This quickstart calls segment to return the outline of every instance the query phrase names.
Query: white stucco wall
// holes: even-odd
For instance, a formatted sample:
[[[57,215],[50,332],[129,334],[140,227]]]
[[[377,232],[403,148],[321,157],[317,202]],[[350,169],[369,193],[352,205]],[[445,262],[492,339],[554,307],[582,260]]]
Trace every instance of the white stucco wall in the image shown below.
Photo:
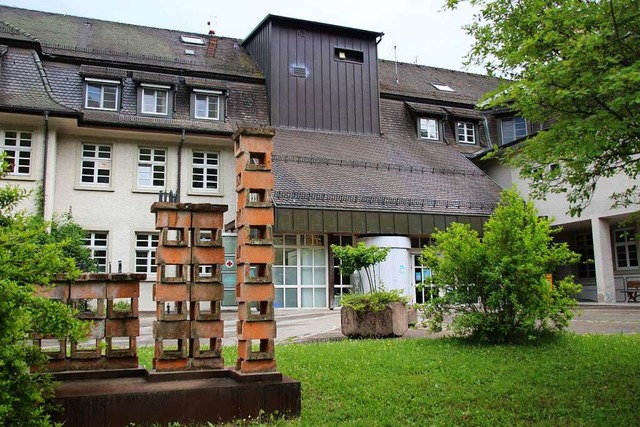
[[[381,247],[389,247],[390,251],[385,261],[380,264],[376,271],[381,282],[386,290],[392,290],[396,289],[401,290],[404,295],[410,298],[414,297],[414,291],[411,280],[412,276],[411,253],[411,242],[409,237],[397,236],[372,236],[358,239],[368,245],[375,245]],[[365,290],[369,289],[365,283]]]
[[[135,232],[155,232],[155,217],[150,211],[151,204],[158,200],[157,190],[145,191],[136,189],[138,147],[163,147],[167,149],[166,190],[175,190],[177,186],[179,135],[157,135],[143,139],[137,133],[130,137],[112,137],[108,134],[98,137],[86,135],[64,134],[58,136],[57,153],[57,173],[55,177],[55,199],[54,208],[55,212],[68,212],[70,208],[75,221],[88,231],[108,231],[108,258],[112,271],[116,271],[121,260],[123,272],[133,272],[135,267]],[[186,136],[183,147],[181,202],[225,204],[229,206],[224,219],[226,224],[234,218],[236,201],[235,184],[235,161],[230,140]],[[112,185],[108,190],[87,189],[79,184],[80,147],[82,143],[112,144]],[[220,190],[217,194],[201,195],[192,194],[189,190],[191,149],[198,149],[219,152],[219,180]],[[150,291],[154,278],[151,274],[141,290],[140,309],[144,311],[155,310]]]

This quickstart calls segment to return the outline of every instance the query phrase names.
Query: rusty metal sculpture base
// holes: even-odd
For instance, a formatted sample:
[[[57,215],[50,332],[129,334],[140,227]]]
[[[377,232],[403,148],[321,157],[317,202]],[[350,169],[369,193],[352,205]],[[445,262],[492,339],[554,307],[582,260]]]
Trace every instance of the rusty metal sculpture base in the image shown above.
[[[157,373],[138,368],[106,371],[67,372],[53,375],[61,383],[56,390],[56,400],[63,410],[54,421],[63,422],[65,427],[98,425],[127,426],[132,423],[138,425],[166,424],[177,421],[185,424],[216,423],[249,418],[254,419],[261,415],[277,414],[277,416],[298,417],[301,411],[301,383],[277,373],[243,375],[231,369],[200,371]]]

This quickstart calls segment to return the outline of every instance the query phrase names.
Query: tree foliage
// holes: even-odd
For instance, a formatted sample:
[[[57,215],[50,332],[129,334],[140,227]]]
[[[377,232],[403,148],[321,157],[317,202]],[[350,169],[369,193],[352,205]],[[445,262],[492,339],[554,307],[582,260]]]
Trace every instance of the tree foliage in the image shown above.
[[[572,308],[576,303],[572,296],[580,290],[571,277],[558,281],[551,287],[545,278],[545,274],[552,272],[556,267],[576,262],[580,256],[570,250],[565,243],[554,243],[552,237],[554,232],[548,219],[538,217],[532,202],[525,202],[515,189],[503,191],[497,208],[484,226],[483,239],[467,224],[454,223],[446,231],[438,231],[432,235],[435,245],[424,249],[421,255],[422,262],[432,269],[434,285],[440,294],[425,305],[425,314],[431,329],[440,331],[446,315],[453,314],[451,327],[455,334],[492,342],[514,341],[535,337],[538,333],[564,329],[573,315]]]
[[[551,124],[510,152],[507,158],[513,166],[520,168],[522,176],[532,180],[533,197],[542,198],[548,193],[566,193],[571,215],[578,215],[589,203],[599,181],[622,173],[631,179],[628,187],[615,189],[610,195],[616,207],[637,203],[640,144],[640,0],[446,0],[447,7],[454,8],[463,1],[479,6],[480,11],[465,29],[476,39],[468,57],[469,61],[483,65],[489,72],[513,79],[484,99],[487,107],[508,107],[530,121]],[[551,168],[552,163],[561,167]]]
[[[359,242],[357,246],[346,245],[346,246],[331,245],[331,249],[334,255],[340,262],[339,269],[341,275],[351,275],[357,272],[359,276],[361,287],[363,283],[361,271],[364,271],[368,281],[370,293],[377,292],[380,288],[376,273],[375,266],[385,260],[391,248],[381,248],[375,245],[368,246],[363,242]],[[359,290],[363,292],[364,288]]]
[[[36,285],[49,285],[56,274],[64,274],[71,278],[78,274],[73,259],[64,255],[68,241],[56,242],[43,237],[46,233],[46,224],[13,209],[28,194],[17,187],[7,186],[0,189],[0,425],[11,426],[42,426],[49,425],[47,398],[52,396],[52,384],[46,375],[38,373],[30,374],[30,367],[44,363],[44,357],[29,344],[28,338],[36,333],[57,338],[67,337],[78,340],[84,336],[85,326],[75,319],[73,311],[67,305],[35,295]]]

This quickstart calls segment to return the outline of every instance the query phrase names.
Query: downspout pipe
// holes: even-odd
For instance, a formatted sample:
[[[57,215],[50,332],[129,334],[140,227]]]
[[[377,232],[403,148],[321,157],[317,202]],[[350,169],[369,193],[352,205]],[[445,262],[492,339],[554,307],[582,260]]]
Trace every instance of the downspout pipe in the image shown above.
[[[45,212],[47,180],[47,175],[48,169],[47,162],[48,164],[49,137],[49,111],[44,111],[44,140],[43,144],[44,148],[43,161],[42,189],[42,196],[39,201],[38,211],[44,219]]]
[[[177,159],[177,187],[176,191],[177,195],[177,202],[180,202],[181,187],[182,157],[182,150],[185,139],[185,129],[183,128],[181,132],[181,136],[180,141],[178,148]]]
[[[483,114],[483,121],[485,134],[487,141],[487,148],[492,150],[493,146],[493,142],[492,144],[489,128],[487,117]]]

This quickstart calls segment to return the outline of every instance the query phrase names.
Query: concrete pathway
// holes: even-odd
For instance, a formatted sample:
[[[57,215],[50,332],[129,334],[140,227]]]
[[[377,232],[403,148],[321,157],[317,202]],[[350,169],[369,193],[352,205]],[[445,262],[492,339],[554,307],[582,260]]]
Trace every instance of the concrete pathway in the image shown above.
[[[340,308],[334,310],[324,309],[277,309],[275,313],[277,329],[277,343],[300,343],[314,341],[343,339],[340,329]],[[629,333],[640,333],[640,303],[620,303],[618,304],[579,304],[578,314],[571,323],[570,330],[579,334],[596,333],[608,334]],[[222,312],[222,317],[225,322],[223,345],[236,345],[236,326],[237,312],[233,310],[226,310]],[[155,313],[141,313],[141,328],[138,346],[149,346],[154,344],[152,326],[155,319]],[[439,336],[442,334],[432,334],[422,327],[408,330],[406,338],[426,338]]]

